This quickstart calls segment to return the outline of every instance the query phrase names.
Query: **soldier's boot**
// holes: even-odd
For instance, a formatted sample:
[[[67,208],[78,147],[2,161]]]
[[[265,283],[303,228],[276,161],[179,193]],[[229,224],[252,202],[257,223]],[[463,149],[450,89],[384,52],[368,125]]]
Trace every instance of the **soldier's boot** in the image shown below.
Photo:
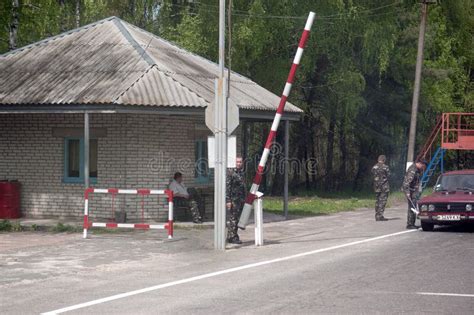
[[[406,228],[409,229],[415,229],[419,228],[415,225],[416,217],[416,216],[411,209],[410,204],[409,207],[407,214],[407,224]]]
[[[387,221],[389,220],[385,218],[383,214],[384,212],[383,210],[379,208],[376,213],[375,218],[376,221]]]
[[[235,236],[227,240],[229,242],[227,243],[236,244],[242,244],[242,242],[238,236],[238,235]]]

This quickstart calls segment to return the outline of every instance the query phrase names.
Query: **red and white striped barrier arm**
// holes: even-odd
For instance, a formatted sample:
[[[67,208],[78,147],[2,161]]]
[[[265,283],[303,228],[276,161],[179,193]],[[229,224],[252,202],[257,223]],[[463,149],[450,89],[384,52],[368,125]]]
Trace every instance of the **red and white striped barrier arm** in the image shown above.
[[[101,189],[89,188],[85,190],[84,199],[84,209],[83,238],[87,238],[88,229],[92,227],[119,228],[149,229],[166,229],[168,232],[168,238],[172,240],[173,234],[173,192],[170,190],[136,189],[118,189],[114,188],[106,189]],[[132,194],[145,196],[146,195],[166,195],[168,200],[168,222],[165,224],[151,224],[143,223],[130,224],[110,222],[106,223],[96,222],[89,221],[89,198],[92,193],[101,194],[111,194],[114,196],[118,194]],[[142,214],[142,222],[143,220],[143,212]],[[142,208],[143,206],[143,200],[142,202]]]
[[[272,124],[271,130],[268,136],[263,153],[258,166],[257,172],[254,178],[250,191],[247,195],[241,216],[238,225],[240,228],[245,229],[251,213],[253,201],[256,199],[256,194],[260,185],[268,157],[270,152],[270,148],[274,140],[282,116],[284,112],[284,109],[294,81],[297,68],[300,63],[303,52],[310,34],[310,31],[315,18],[315,12],[310,12],[293,62],[277,111]]]

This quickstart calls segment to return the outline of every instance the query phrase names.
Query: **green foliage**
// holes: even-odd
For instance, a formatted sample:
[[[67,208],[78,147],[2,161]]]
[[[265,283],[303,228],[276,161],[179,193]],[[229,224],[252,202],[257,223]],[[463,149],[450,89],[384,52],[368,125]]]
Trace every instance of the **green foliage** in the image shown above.
[[[171,39],[175,41],[179,45],[189,50],[201,55],[206,54],[208,47],[206,39],[202,37],[200,30],[202,28],[203,20],[198,16],[193,16],[187,15],[183,17],[181,22],[174,31],[174,34]]]
[[[16,232],[20,232],[24,230],[23,226],[19,223],[21,222],[14,222],[11,226],[11,231]]]
[[[5,232],[18,232],[23,231],[23,228],[19,222],[13,222],[13,223],[8,220],[2,220],[0,223],[0,232],[4,231]]]
[[[352,191],[346,191],[335,193],[327,193],[319,191],[303,191],[300,196],[290,198],[288,211],[290,215],[299,215],[308,216],[323,215],[346,211],[352,211],[361,208],[374,208],[375,198],[374,193],[368,192],[363,192],[355,193]],[[283,214],[283,201],[281,197],[265,197],[263,203],[265,211],[278,214]],[[400,192],[390,193],[387,207],[391,207],[398,204],[405,202],[404,195]]]
[[[7,232],[12,230],[12,223],[8,220],[2,220],[0,223],[0,231],[7,231]]]

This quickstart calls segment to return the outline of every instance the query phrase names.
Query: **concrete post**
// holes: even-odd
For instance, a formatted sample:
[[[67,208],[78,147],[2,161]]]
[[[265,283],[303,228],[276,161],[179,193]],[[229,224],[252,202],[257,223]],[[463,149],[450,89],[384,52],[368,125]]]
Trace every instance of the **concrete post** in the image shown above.
[[[288,218],[288,202],[289,194],[288,190],[289,180],[289,127],[289,120],[286,120],[285,123],[284,149],[284,157],[285,161],[284,170],[284,214],[286,221]]]
[[[263,240],[263,195],[262,193],[258,193],[257,192],[258,196],[254,201],[253,207],[254,209],[255,225],[255,245],[258,246],[263,246],[264,241]]]

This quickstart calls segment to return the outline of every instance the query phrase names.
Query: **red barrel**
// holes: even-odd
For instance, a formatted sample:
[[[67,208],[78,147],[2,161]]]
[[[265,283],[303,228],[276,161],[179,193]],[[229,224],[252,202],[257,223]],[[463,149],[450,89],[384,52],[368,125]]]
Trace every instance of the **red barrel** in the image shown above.
[[[20,183],[16,181],[0,181],[0,219],[12,219],[21,217],[20,206]]]

